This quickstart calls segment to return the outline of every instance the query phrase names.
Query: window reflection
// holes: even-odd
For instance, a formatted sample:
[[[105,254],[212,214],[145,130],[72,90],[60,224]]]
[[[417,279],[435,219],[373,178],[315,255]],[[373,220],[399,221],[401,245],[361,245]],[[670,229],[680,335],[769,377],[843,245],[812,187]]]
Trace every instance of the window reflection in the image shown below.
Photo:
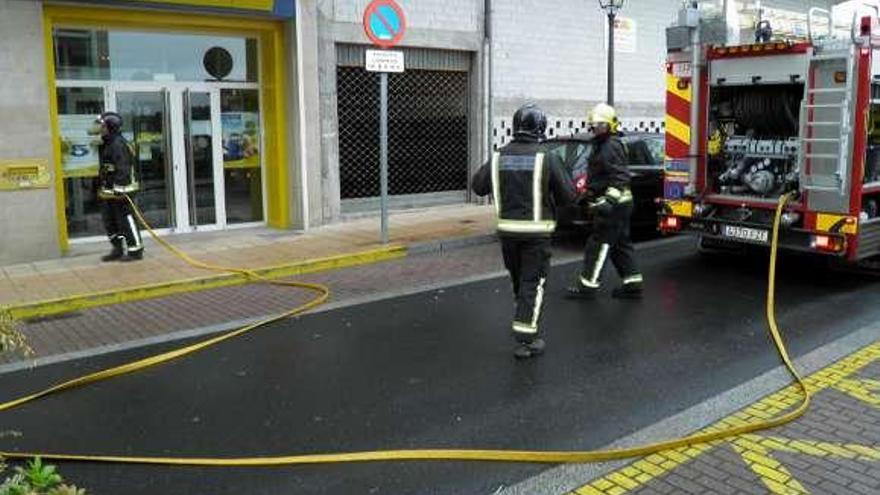
[[[256,39],[207,35],[157,33],[145,32],[66,29],[57,28],[54,33],[56,77],[61,80],[166,81],[202,81],[257,82],[257,44]],[[229,54],[231,66],[219,77],[206,68],[205,56],[213,47]]]

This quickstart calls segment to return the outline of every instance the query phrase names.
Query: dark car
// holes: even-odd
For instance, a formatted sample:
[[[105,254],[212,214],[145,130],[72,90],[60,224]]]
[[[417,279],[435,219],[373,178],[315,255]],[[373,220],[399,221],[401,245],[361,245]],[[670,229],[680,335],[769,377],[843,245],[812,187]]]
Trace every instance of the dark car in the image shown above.
[[[663,177],[665,150],[665,135],[654,133],[626,133],[621,137],[627,147],[629,162],[629,168],[633,175],[631,186],[634,198],[634,212],[632,220],[634,229],[655,229],[657,224],[657,205],[655,200],[663,196]],[[592,134],[583,133],[570,136],[552,138],[545,142],[548,152],[557,154],[562,160],[573,179],[579,192],[585,191],[589,179],[587,175],[587,163],[592,151]],[[560,226],[589,225],[591,220],[582,207],[573,206],[560,209],[558,213]]]

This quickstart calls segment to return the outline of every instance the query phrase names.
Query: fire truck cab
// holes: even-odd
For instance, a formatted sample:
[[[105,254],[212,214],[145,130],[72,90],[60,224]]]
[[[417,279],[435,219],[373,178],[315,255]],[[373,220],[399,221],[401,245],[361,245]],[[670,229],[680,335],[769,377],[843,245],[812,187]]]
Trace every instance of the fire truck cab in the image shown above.
[[[699,10],[685,8],[677,25],[668,29],[667,75],[666,166],[659,228],[666,232],[688,232],[699,236],[701,246],[708,249],[747,244],[769,245],[775,209],[780,196],[788,192],[797,193],[782,217],[779,248],[814,252],[854,262],[880,255],[880,52],[880,24],[876,15],[853,18],[851,30],[843,37],[834,35],[829,11],[810,9],[806,37],[734,46],[701,42]],[[821,19],[828,27],[823,34],[814,32]]]

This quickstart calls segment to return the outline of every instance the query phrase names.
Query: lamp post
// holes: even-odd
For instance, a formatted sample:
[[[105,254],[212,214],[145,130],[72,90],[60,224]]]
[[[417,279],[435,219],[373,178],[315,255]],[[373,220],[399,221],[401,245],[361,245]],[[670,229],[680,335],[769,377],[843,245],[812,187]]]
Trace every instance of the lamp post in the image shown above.
[[[607,71],[607,104],[614,106],[614,41],[615,19],[618,13],[623,7],[625,0],[598,0],[600,7],[606,12],[608,19],[608,48]]]

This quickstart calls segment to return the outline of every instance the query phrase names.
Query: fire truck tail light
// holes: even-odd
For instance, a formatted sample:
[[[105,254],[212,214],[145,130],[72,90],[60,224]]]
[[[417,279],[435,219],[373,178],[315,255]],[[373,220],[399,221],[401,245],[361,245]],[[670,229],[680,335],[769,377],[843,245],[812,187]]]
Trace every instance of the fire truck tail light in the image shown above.
[[[660,225],[661,230],[668,231],[677,231],[681,229],[681,222],[678,217],[670,216],[661,218]]]
[[[860,25],[860,36],[871,36],[871,17],[862,17]]]
[[[811,247],[819,251],[836,253],[843,251],[845,246],[843,239],[837,237],[825,235],[814,235],[812,238]]]

